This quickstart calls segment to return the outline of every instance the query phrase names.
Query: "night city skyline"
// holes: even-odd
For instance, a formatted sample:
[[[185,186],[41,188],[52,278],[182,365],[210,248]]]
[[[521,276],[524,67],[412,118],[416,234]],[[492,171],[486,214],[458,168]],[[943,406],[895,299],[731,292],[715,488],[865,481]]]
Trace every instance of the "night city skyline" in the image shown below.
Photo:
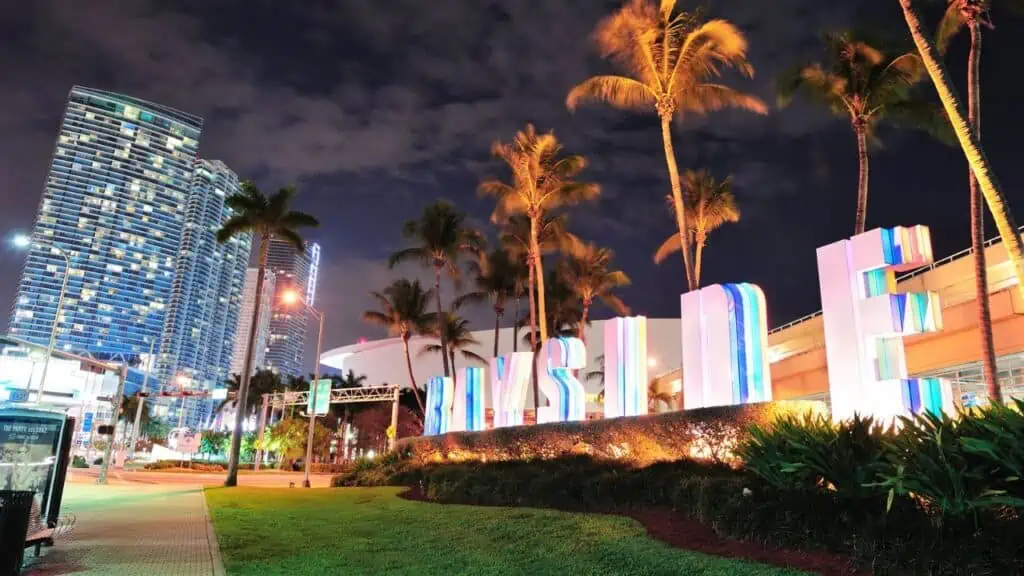
[[[204,117],[199,157],[221,159],[243,178],[253,178],[266,192],[293,181],[300,188],[296,206],[319,217],[323,226],[307,235],[323,247],[318,300],[327,317],[325,349],[383,335],[358,319],[371,302],[367,294],[399,276],[428,278],[430,274],[413,266],[387,271],[386,256],[403,245],[400,225],[440,196],[456,202],[493,240],[495,228],[486,221],[494,203],[476,197],[475,186],[483,177],[504,173],[487,155],[492,140],[508,140],[529,121],[542,130],[554,129],[570,153],[584,154],[591,163],[584,177],[603,186],[599,202],[569,210],[571,230],[616,251],[616,263],[634,279],[620,294],[636,313],[662,318],[677,317],[685,280],[678,257],[656,267],[650,257],[675,225],[663,201],[669,187],[656,117],[591,106],[570,114],[563,103],[570,87],[610,66],[598,57],[589,37],[595,23],[619,5],[618,1],[536,7],[526,1],[483,3],[446,1],[434,3],[316,2],[302,7],[222,0],[178,2],[173,10],[156,1],[98,0],[85,9],[70,1],[52,0],[0,7],[0,24],[8,40],[0,52],[0,65],[11,82],[0,95],[0,191],[7,205],[0,222],[4,234],[31,230],[68,91],[74,83],[122,93]],[[705,253],[704,282],[745,281],[761,284],[767,297],[770,327],[819,309],[814,248],[853,234],[857,158],[850,126],[800,99],[782,111],[774,107],[773,80],[787,67],[820,58],[818,36],[823,30],[871,23],[899,35],[906,32],[896,1],[848,3],[786,0],[769,12],[738,0],[721,0],[710,5],[709,14],[728,18],[748,36],[755,79],[728,78],[731,85],[755,93],[773,106],[767,117],[741,111],[718,112],[674,126],[676,155],[681,169],[708,168],[719,179],[731,174],[743,220],[714,232]],[[868,227],[921,224],[931,226],[937,258],[968,247],[967,168],[960,151],[915,132],[885,128],[880,133],[885,148],[873,151]],[[982,69],[985,148],[1019,219],[1024,179],[1014,172],[1015,134],[1024,127],[1010,84],[1012,43],[1024,26],[1010,14],[997,14],[997,28],[987,34]],[[25,255],[7,247],[0,252],[0,302],[11,304]],[[966,40],[956,39],[946,63],[962,92]],[[488,329],[488,310],[482,307],[469,313],[476,329]],[[933,10],[923,14],[933,29],[940,15]]]

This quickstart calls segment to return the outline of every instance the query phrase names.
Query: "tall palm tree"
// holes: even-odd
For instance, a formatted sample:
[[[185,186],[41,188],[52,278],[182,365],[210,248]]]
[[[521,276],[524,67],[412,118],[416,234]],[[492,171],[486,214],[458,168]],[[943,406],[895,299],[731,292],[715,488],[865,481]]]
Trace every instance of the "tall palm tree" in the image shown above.
[[[509,253],[511,258],[520,265],[519,287],[515,301],[515,319],[513,337],[513,349],[518,352],[518,329],[523,323],[520,319],[519,308],[519,299],[525,295],[530,303],[534,301],[533,268],[530,264],[531,233],[533,224],[530,218],[524,214],[517,214],[509,217],[505,223],[500,236],[501,243]],[[567,230],[567,216],[563,214],[544,214],[537,223],[537,243],[542,256],[564,248],[578,239]],[[532,314],[528,319],[531,324],[531,335],[536,335],[536,327]],[[531,347],[535,349],[536,343],[531,341]]]
[[[478,258],[483,249],[483,240],[479,232],[467,226],[465,213],[456,209],[454,205],[445,200],[439,200],[425,207],[420,217],[406,222],[403,228],[403,236],[414,242],[414,246],[400,250],[391,255],[388,262],[389,269],[404,261],[415,261],[434,269],[435,275],[434,295],[436,300],[437,317],[443,316],[443,309],[441,293],[441,279],[444,272],[457,281],[460,276],[459,260],[463,257]],[[448,353],[442,353],[442,361],[445,376],[450,376]],[[446,348],[446,341],[442,333],[440,344],[442,349]]]
[[[486,359],[469,348],[479,346],[479,342],[473,335],[469,328],[469,321],[461,317],[453,311],[445,313],[441,322],[435,323],[432,335],[440,341],[446,342],[446,348],[439,344],[426,344],[419,353],[420,356],[436,353],[448,353],[454,378],[455,371],[455,353],[459,352],[465,359],[486,363]]]
[[[970,35],[967,76],[968,92],[968,121],[981,141],[981,115],[980,58],[982,46],[982,26],[993,28],[990,16],[991,0],[948,0],[948,7],[940,24],[936,44],[941,53],[945,54],[953,37],[966,28]],[[989,399],[1001,400],[1001,390],[998,378],[992,330],[992,323],[987,284],[987,270],[984,247],[984,217],[983,198],[973,171],[969,171],[971,246],[974,257],[976,302],[982,351],[982,363]],[[1024,12],[1024,0],[1002,0],[999,4]]]
[[[571,111],[585,101],[603,102],[618,109],[638,111],[655,111],[660,119],[663,144],[672,192],[684,266],[689,290],[695,289],[696,285],[688,242],[686,218],[679,175],[671,137],[671,119],[683,120],[688,115],[700,115],[725,108],[739,108],[766,115],[768,107],[758,98],[713,81],[728,66],[751,78],[755,72],[747,59],[747,41],[742,32],[728,21],[719,19],[701,22],[696,15],[676,10],[676,0],[629,0],[617,12],[601,21],[594,31],[593,38],[602,55],[616,62],[627,75],[604,75],[592,77],[571,89],[565,102]]]
[[[356,375],[352,369],[349,369],[345,374],[334,383],[333,382],[332,387],[341,388],[358,388],[366,386],[367,378],[365,374]]]
[[[391,336],[398,336],[402,340],[411,388],[422,414],[424,408],[413,371],[409,348],[409,340],[415,334],[430,334],[438,316],[427,311],[431,300],[435,295],[435,289],[424,289],[418,280],[397,279],[381,292],[371,292],[371,296],[380,304],[379,310],[368,310],[363,313],[363,321],[385,327]]]
[[[497,248],[482,256],[479,261],[470,264],[475,289],[460,296],[453,301],[453,309],[458,309],[467,303],[489,301],[495,314],[493,356],[497,357],[499,353],[499,342],[500,326],[508,300],[518,295],[520,273],[518,262],[509,255],[508,251],[502,248]]]
[[[547,271],[545,283],[549,287],[545,294],[547,311],[549,311],[547,318],[547,333],[553,337],[576,337],[583,328],[583,312],[581,302],[560,271],[562,265],[560,264],[553,269]],[[534,340],[536,344],[536,351],[541,350],[543,343],[539,338]],[[523,339],[527,342],[532,341],[528,333]]]
[[[544,277],[539,236],[540,223],[545,214],[561,207],[574,205],[597,198],[601,190],[596,184],[577,181],[576,177],[586,168],[586,159],[579,155],[564,155],[562,146],[552,131],[539,135],[532,124],[527,124],[510,143],[493,142],[491,152],[492,156],[507,163],[512,175],[510,184],[497,179],[490,179],[479,184],[480,195],[496,198],[496,207],[491,220],[496,223],[504,222],[510,215],[525,214],[531,223],[528,261],[537,293],[537,308],[535,316],[531,307],[531,328],[539,325],[541,342],[547,339]]]
[[[683,174],[685,207],[688,213],[688,223],[690,227],[691,241],[695,251],[694,266],[695,284],[699,287],[701,278],[703,250],[707,242],[707,238],[710,233],[724,224],[739,222],[740,212],[731,189],[731,176],[718,183],[706,170],[695,171],[689,170]],[[654,262],[659,265],[667,256],[681,248],[677,232],[668,238],[658,249],[654,256]]]
[[[980,142],[979,134],[970,123],[937,50],[924,30],[910,0],[899,0],[910,32],[930,78],[935,86],[954,132],[966,157],[971,171],[977,181],[1000,235],[1009,260],[1013,263],[1019,293],[1024,297],[1024,246],[1017,231],[1017,226],[998,181],[992,171]],[[990,387],[989,394],[993,392]]]
[[[299,254],[304,252],[306,244],[299,232],[301,228],[319,226],[319,221],[311,215],[289,209],[297,191],[293,186],[284,187],[268,197],[251,181],[241,183],[241,190],[226,199],[225,203],[234,213],[216,233],[217,243],[224,243],[237,236],[251,233],[259,237],[259,258],[252,319],[247,344],[245,361],[239,389],[239,395],[243,403],[238,413],[244,413],[250,378],[253,368],[252,364],[268,257],[270,239],[277,238],[291,244]],[[229,455],[229,465],[225,486],[235,486],[237,482],[238,461],[241,446],[242,428],[242,419],[237,417],[233,429]]]
[[[578,243],[567,258],[560,263],[559,272],[564,282],[582,303],[581,316],[576,336],[585,343],[585,327],[588,321],[588,314],[595,299],[599,299],[616,313],[620,315],[628,315],[630,308],[613,292],[616,288],[630,285],[630,279],[623,271],[611,269],[611,262],[615,253],[611,250],[587,243]]]
[[[912,89],[924,78],[925,73],[921,59],[915,51],[886,51],[877,43],[873,44],[849,31],[826,33],[823,38],[826,62],[795,67],[780,76],[777,86],[779,105],[786,106],[798,92],[827,107],[835,116],[849,120],[855,135],[859,165],[857,201],[854,235],[865,232],[868,198],[869,164],[868,144],[876,140],[877,125],[883,120],[926,131],[942,140],[952,139],[940,109]]]
[[[278,374],[268,369],[258,369],[249,380],[249,384],[244,393],[241,392],[244,381],[239,374],[233,374],[224,383],[229,393],[228,397],[221,401],[215,409],[218,413],[228,406],[236,409],[240,418],[244,419],[257,413],[261,406],[263,394],[271,394],[283,391],[287,388],[282,382]]]

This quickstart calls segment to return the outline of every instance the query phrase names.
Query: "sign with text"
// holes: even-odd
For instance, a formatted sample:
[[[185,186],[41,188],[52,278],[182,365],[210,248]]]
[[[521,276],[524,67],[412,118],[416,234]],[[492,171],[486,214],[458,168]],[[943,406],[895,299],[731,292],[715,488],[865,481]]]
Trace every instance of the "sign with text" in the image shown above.
[[[311,388],[307,405],[307,410],[311,413],[317,415],[324,415],[328,413],[330,402],[330,396],[332,381],[329,379],[320,379],[311,384]]]

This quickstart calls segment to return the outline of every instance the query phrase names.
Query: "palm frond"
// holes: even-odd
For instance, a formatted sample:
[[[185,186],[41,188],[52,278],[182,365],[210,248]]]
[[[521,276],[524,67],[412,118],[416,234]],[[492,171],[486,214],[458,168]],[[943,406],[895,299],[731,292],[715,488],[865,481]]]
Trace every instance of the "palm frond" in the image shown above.
[[[670,255],[681,250],[680,237],[679,232],[675,232],[665,240],[657,250],[653,256],[653,260],[655,264],[661,264]]]
[[[218,230],[216,234],[216,241],[219,243],[224,243],[228,241],[232,238],[242,234],[256,232],[257,228],[245,214],[240,214],[229,217]]]
[[[300,211],[288,211],[279,221],[279,225],[283,227],[294,229],[306,227],[319,227],[320,223],[318,219],[311,215]]]
[[[961,11],[959,2],[951,1],[948,5],[943,17],[939,25],[936,37],[936,47],[941,54],[945,55],[953,38],[965,27],[966,22]]]
[[[566,106],[570,111],[574,111],[582,104],[591,102],[607,104],[615,108],[634,111],[653,111],[656,103],[656,96],[646,85],[634,79],[622,76],[608,75],[592,77],[573,87],[568,94],[566,100]]]
[[[290,228],[279,227],[273,230],[273,236],[286,242],[290,245],[300,254],[304,252],[306,248],[306,242],[298,232]]]
[[[750,94],[743,93],[724,85],[707,83],[693,86],[681,91],[676,94],[678,114],[689,112],[703,114],[728,108],[742,109],[764,115],[768,113],[768,106],[759,98]]]
[[[420,262],[426,264],[431,263],[431,254],[423,247],[418,246],[403,249],[391,254],[388,259],[388,265],[389,269],[403,262],[412,261]]]

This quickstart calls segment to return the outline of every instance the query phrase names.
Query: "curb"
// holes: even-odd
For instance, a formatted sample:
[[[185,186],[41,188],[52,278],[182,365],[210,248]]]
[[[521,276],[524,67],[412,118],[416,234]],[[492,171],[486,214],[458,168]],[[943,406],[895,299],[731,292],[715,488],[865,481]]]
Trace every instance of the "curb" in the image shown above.
[[[206,523],[207,538],[209,547],[213,572],[213,576],[225,576],[226,572],[223,563],[218,541],[215,533],[205,496],[205,489],[201,489],[201,495]]]

